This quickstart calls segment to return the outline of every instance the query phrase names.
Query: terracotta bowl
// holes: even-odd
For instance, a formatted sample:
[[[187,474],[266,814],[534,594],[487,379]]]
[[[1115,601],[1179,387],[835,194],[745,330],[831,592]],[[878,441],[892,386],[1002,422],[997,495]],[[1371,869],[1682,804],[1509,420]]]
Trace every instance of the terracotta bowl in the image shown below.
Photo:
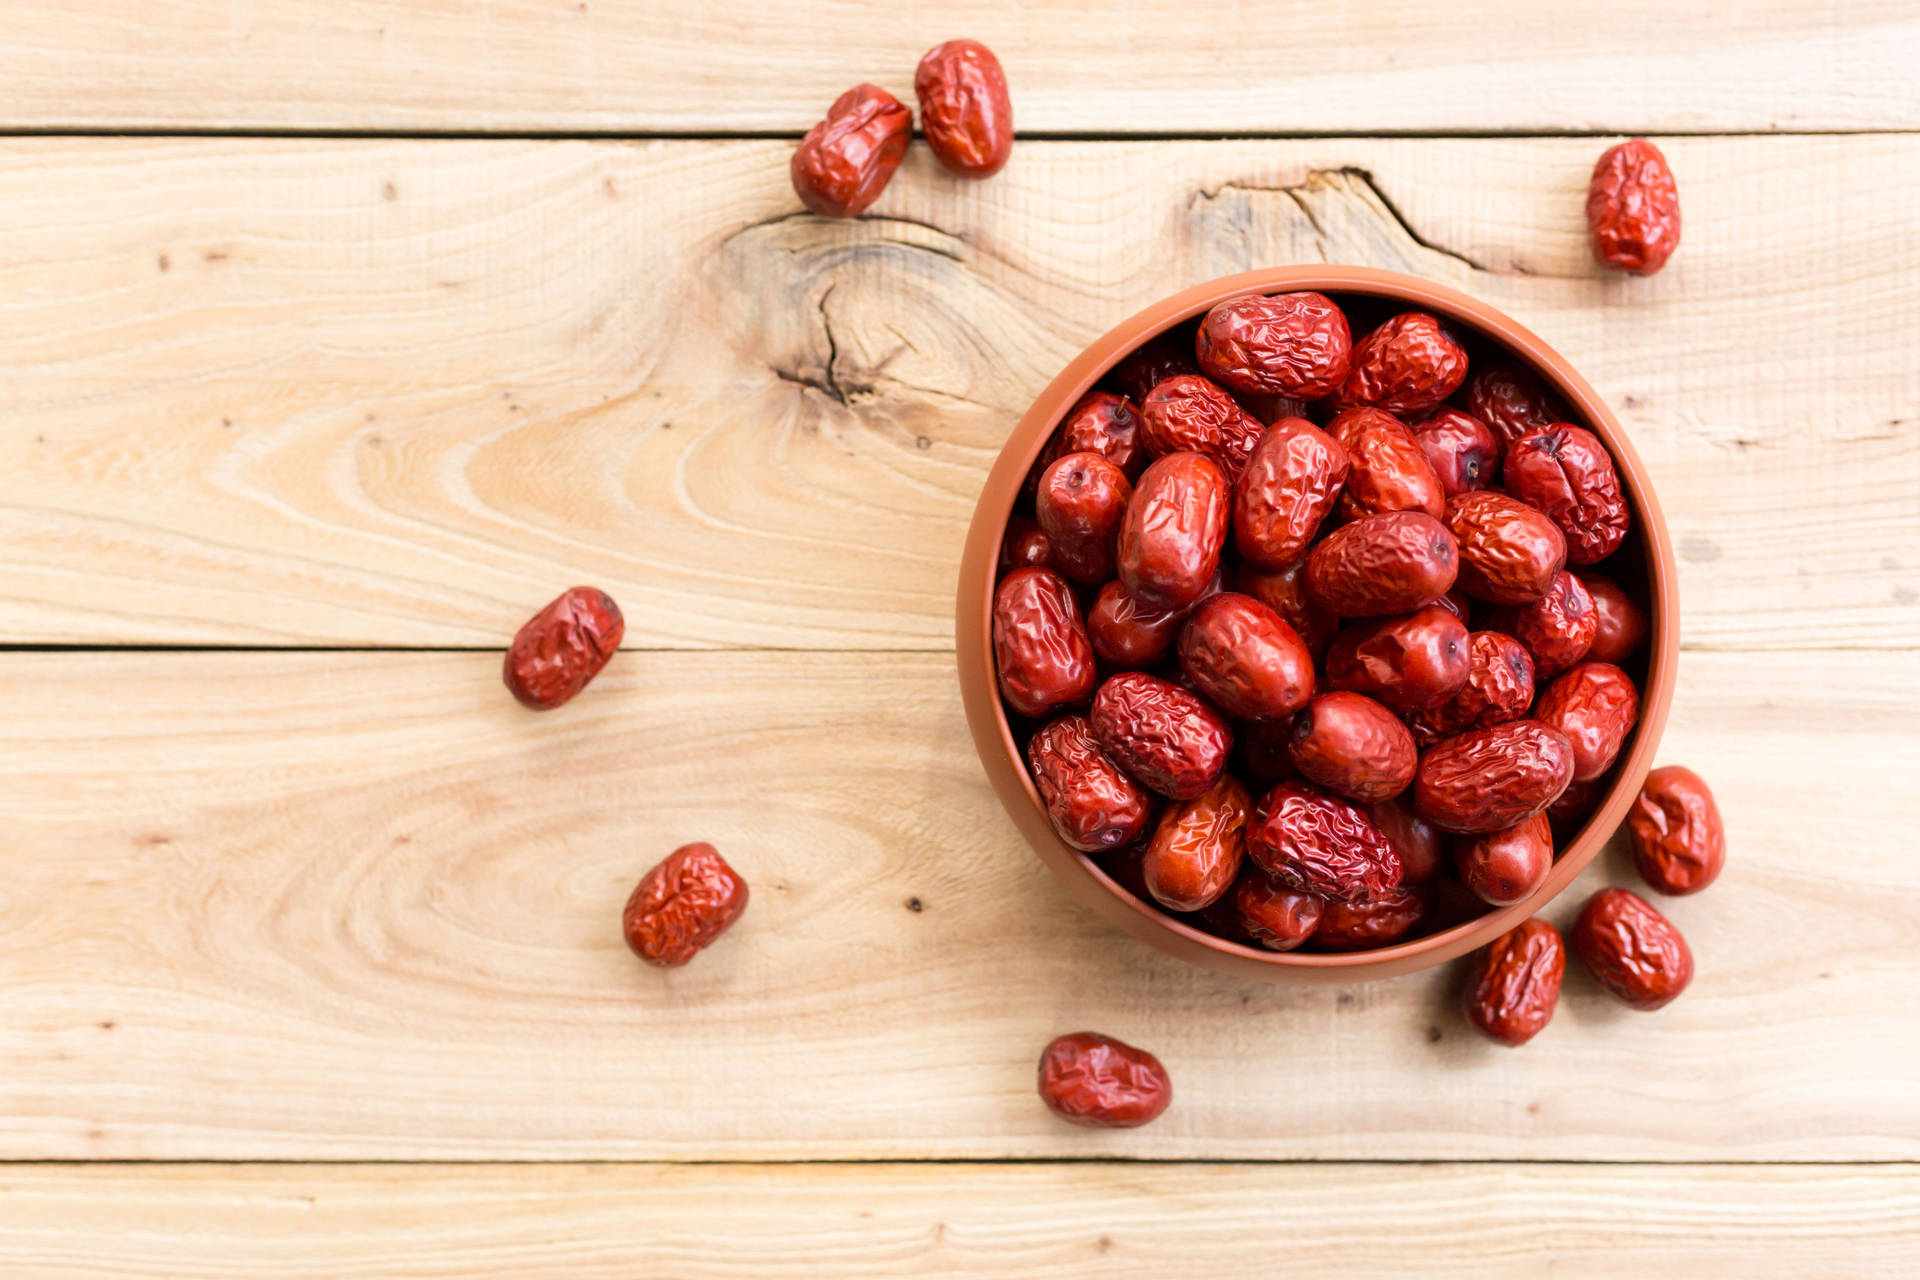
[[[1041,393],[1009,438],[987,480],[969,531],[958,584],[956,643],[962,696],[980,759],[1006,811],[1035,852],[1073,893],[1105,919],[1171,955],[1235,975],[1291,982],[1356,982],[1396,976],[1440,963],[1478,948],[1537,912],[1577,877],[1621,824],[1652,762],[1672,701],[1677,651],[1676,573],[1669,535],[1645,469],[1610,410],[1568,362],[1533,334],[1489,306],[1454,290],[1402,274],[1354,267],[1315,266],[1266,269],[1220,279],[1169,297],[1126,320],[1089,346]],[[1053,831],[998,692],[991,648],[991,604],[1002,537],[1026,475],[1058,422],[1123,357],[1161,332],[1197,318],[1220,301],[1240,295],[1298,290],[1326,292],[1348,311],[1356,338],[1386,316],[1408,308],[1430,311],[1454,325],[1477,363],[1495,351],[1533,370],[1574,408],[1574,416],[1601,437],[1613,455],[1633,509],[1632,532],[1605,567],[1648,612],[1652,630],[1641,671],[1642,715],[1588,823],[1565,845],[1546,881],[1531,898],[1400,944],[1359,953],[1272,952],[1226,940],[1193,928],[1131,893],[1088,856],[1068,847]]]

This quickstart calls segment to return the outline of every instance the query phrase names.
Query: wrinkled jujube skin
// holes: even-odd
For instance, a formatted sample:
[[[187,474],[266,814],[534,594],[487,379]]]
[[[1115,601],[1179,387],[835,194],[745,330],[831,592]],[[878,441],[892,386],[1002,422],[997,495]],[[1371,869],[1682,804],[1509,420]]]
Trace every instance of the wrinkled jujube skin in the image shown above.
[[[1179,331],[1170,331],[1157,336],[1128,354],[1114,367],[1109,376],[1110,383],[1117,387],[1138,407],[1154,387],[1171,378],[1201,373],[1195,361],[1192,341],[1184,339]]]
[[[1218,465],[1200,453],[1182,452],[1159,458],[1144,471],[1122,519],[1118,553],[1118,575],[1128,593],[1146,610],[1161,611],[1182,609],[1198,600],[1216,574],[1229,526],[1229,483]]]
[[[677,849],[643,876],[625,905],[622,918],[623,935],[630,949],[641,959],[657,967],[683,966],[720,936],[746,910],[749,894],[747,884],[710,843],[691,843]]]
[[[1398,712],[1411,712],[1436,705],[1457,693],[1465,684],[1472,670],[1468,631],[1454,614],[1439,605],[1430,605],[1404,616],[1357,624],[1340,631],[1328,649],[1324,667],[1326,687],[1367,694]]]
[[[1588,593],[1593,605],[1596,623],[1594,636],[1585,656],[1589,660],[1622,665],[1635,656],[1647,640],[1650,624],[1644,611],[1612,580],[1592,575],[1575,575]]]
[[[1445,608],[1456,616],[1464,625],[1471,626],[1472,609],[1470,600],[1458,586],[1456,581],[1456,586],[1431,602],[1436,605]]]
[[[1586,968],[1612,995],[1634,1008],[1648,1012],[1666,1006],[1684,990],[1693,976],[1694,960],[1682,935],[1660,912],[1630,890],[1610,887],[1597,892],[1585,905],[1569,933],[1569,943]]]
[[[1596,807],[1599,789],[1598,782],[1576,782],[1571,783],[1558,799],[1548,806],[1546,813],[1557,841],[1564,845],[1583,826]]]
[[[1374,898],[1354,903],[1331,901],[1325,905],[1312,941],[1316,947],[1332,951],[1354,951],[1380,948],[1408,938],[1430,916],[1433,906],[1433,896],[1428,885],[1403,886],[1383,892]]]
[[[1195,694],[1168,681],[1143,673],[1122,673],[1105,680],[1094,697],[1090,716],[1094,732],[1106,754],[1137,781],[1159,794],[1178,801],[1196,798],[1211,788],[1225,770],[1232,747],[1231,727],[1218,711]]]
[[[1008,705],[1020,714],[1038,719],[1055,710],[1082,704],[1093,695],[1096,676],[1093,652],[1070,587],[1061,577],[1047,569],[1025,568],[1006,575],[996,590],[993,615],[993,644],[1001,692]]]
[[[1460,561],[1458,584],[1468,596],[1494,604],[1523,605],[1541,599],[1563,567],[1568,553],[1564,537],[1549,516],[1506,494],[1475,490],[1457,495],[1448,501],[1444,520],[1457,541]]]
[[[1468,355],[1447,333],[1437,318],[1425,312],[1406,312],[1389,319],[1353,346],[1350,374],[1332,396],[1337,407],[1368,405],[1394,413],[1411,413],[1434,408],[1459,388],[1467,373]]]
[[[1222,777],[1209,791],[1196,799],[1170,806],[1161,817],[1142,859],[1144,885],[1153,899],[1167,909],[1180,912],[1200,911],[1213,903],[1231,887],[1241,867],[1251,802],[1244,784],[1230,775]]]
[[[1054,720],[1033,735],[1027,750],[1029,767],[1056,833],[1072,848],[1093,854],[1129,844],[1144,832],[1150,815],[1150,801],[1144,790],[1128,776],[1102,751],[1086,716],[1074,715]]]
[[[1702,890],[1716,879],[1724,864],[1726,848],[1723,822],[1709,787],[1694,772],[1681,766],[1664,766],[1650,772],[1628,816],[1634,859],[1640,874],[1653,889],[1668,895],[1686,895]]]
[[[1554,1015],[1565,971],[1565,949],[1557,931],[1549,923],[1536,918],[1527,920],[1495,941],[1474,960],[1463,995],[1463,1010],[1470,1023],[1494,1041],[1514,1048],[1527,1042],[1543,1030]]]
[[[1232,890],[1231,903],[1238,928],[1263,949],[1281,952],[1297,949],[1314,934],[1325,908],[1324,899],[1281,887],[1257,869],[1250,869],[1242,874]]]
[[[1130,482],[1138,478],[1148,460],[1139,438],[1140,418],[1132,400],[1109,392],[1096,390],[1086,394],[1074,407],[1056,430],[1053,442],[1057,456],[1086,451],[1099,453],[1124,471]]]
[[[1460,563],[1455,538],[1440,521],[1420,511],[1395,511],[1361,517],[1340,527],[1314,546],[1307,559],[1307,589],[1312,599],[1324,609],[1342,617],[1374,617],[1410,612],[1440,597],[1453,587]]]
[[[1468,730],[1524,718],[1535,696],[1533,659],[1518,641],[1503,633],[1482,631],[1469,633],[1469,674],[1466,682],[1456,694],[1435,706],[1407,713],[1406,722],[1418,747],[1423,748]]]
[[[916,69],[915,90],[919,102],[921,129],[930,148],[944,167],[959,177],[978,179],[997,173],[1009,159],[1014,137],[1013,114],[1004,72],[996,56],[984,44],[961,38],[939,44],[925,54]]]
[[[1439,519],[1445,514],[1446,494],[1423,449],[1399,419],[1380,409],[1363,407],[1345,410],[1330,420],[1326,431],[1346,449],[1351,469],[1338,508],[1345,519],[1400,510],[1417,510]]]
[[[1412,794],[1416,811],[1435,827],[1459,834],[1479,834],[1507,829],[1545,810],[1572,782],[1573,748],[1563,734],[1534,720],[1521,720],[1473,730],[1441,742],[1424,753],[1417,771]]]
[[[1187,451],[1203,454],[1219,464],[1231,482],[1239,477],[1266,427],[1246,412],[1226,391],[1204,377],[1190,375],[1170,378],[1151,389],[1141,406],[1141,440],[1150,456],[1161,457]]]
[[[1001,574],[1027,567],[1052,568],[1052,546],[1035,520],[1017,515],[1011,517],[1002,539],[999,565]]]
[[[1173,1098],[1170,1077],[1156,1056],[1111,1037],[1086,1031],[1059,1036],[1046,1047],[1038,1065],[1038,1091],[1045,1105],[1059,1118],[1080,1126],[1099,1128],[1132,1128],[1147,1124],[1165,1111]]]
[[[554,709],[574,698],[604,667],[617,650],[624,634],[624,618],[613,598],[596,588],[581,586],[565,591],[520,627],[503,661],[503,682],[516,699],[531,710]]]
[[[1503,448],[1509,447],[1530,429],[1566,419],[1568,415],[1564,406],[1532,372],[1512,365],[1493,365],[1477,371],[1467,387],[1467,412],[1493,430]]]
[[[1660,270],[1677,247],[1682,230],[1676,183],[1664,155],[1646,138],[1636,138],[1609,148],[1597,161],[1590,182],[1587,209],[1593,255],[1600,264],[1637,275],[1650,275]]]
[[[1487,621],[1489,627],[1512,635],[1524,645],[1534,660],[1536,682],[1545,683],[1586,656],[1597,628],[1597,615],[1584,586],[1572,575],[1563,571],[1556,573],[1545,595],[1529,605],[1492,611]]]
[[[1111,580],[1116,570],[1116,550],[1119,528],[1134,490],[1122,469],[1099,453],[1080,452],[1064,455],[1045,470],[1036,495],[1036,516],[1050,543],[1056,570],[1076,583],[1090,586]]]
[[[1316,657],[1323,653],[1339,628],[1339,618],[1313,602],[1306,590],[1306,561],[1302,559],[1283,569],[1267,572],[1242,563],[1234,577],[1235,589],[1260,601],[1280,615],[1295,631]]]
[[[1454,865],[1463,883],[1484,901],[1495,906],[1506,906],[1524,900],[1543,884],[1553,866],[1554,846],[1549,822],[1544,813],[1538,813],[1509,828],[1456,840]]]
[[[1309,783],[1290,780],[1273,787],[1258,803],[1247,827],[1246,856],[1280,886],[1338,901],[1355,901],[1379,897],[1400,885],[1402,872],[1397,853],[1364,810]]]
[[[1612,554],[1623,543],[1631,519],[1614,464],[1604,445],[1590,432],[1573,424],[1560,423],[1531,430],[1508,449],[1503,471],[1509,493],[1546,514],[1560,530],[1567,544],[1567,562],[1576,565],[1590,565]]]
[[[1460,493],[1485,489],[1500,481],[1504,449],[1498,437],[1485,423],[1465,412],[1443,406],[1421,421],[1410,423],[1408,429],[1422,449],[1440,482],[1444,494],[1450,498]]]
[[[1438,871],[1446,851],[1445,838],[1436,828],[1414,813],[1405,796],[1369,804],[1366,811],[1401,859],[1403,884],[1419,884],[1432,880]]]
[[[1116,670],[1142,670],[1158,666],[1172,654],[1186,614],[1180,610],[1155,612],[1143,610],[1127,594],[1122,584],[1116,580],[1103,586],[1086,617],[1086,626],[1093,649],[1100,660]]]
[[[876,200],[901,163],[912,133],[912,112],[884,89],[861,83],[840,96],[829,109],[826,117],[807,132],[793,155],[790,166],[792,185],[804,205],[817,215],[832,217],[856,217]]]
[[[1535,718],[1565,734],[1573,746],[1575,782],[1595,781],[1611,768],[1638,718],[1639,698],[1634,682],[1618,667],[1607,663],[1579,662],[1555,679],[1541,696]]]
[[[1295,417],[1278,420],[1258,439],[1246,466],[1234,484],[1233,525],[1235,544],[1245,562],[1264,571],[1282,568],[1303,556],[1337,501],[1350,469],[1345,447],[1305,419]]]
[[[1190,612],[1179,637],[1178,648],[1182,671],[1197,690],[1230,715],[1245,719],[1276,719],[1293,714],[1308,702],[1314,691],[1314,663],[1307,646],[1276,612],[1249,596],[1224,591],[1201,602]]]
[[[1344,312],[1328,298],[1313,291],[1270,296],[1248,295],[1218,304],[1202,319],[1196,334],[1196,358],[1202,371],[1230,389],[1253,394],[1276,394],[1310,401],[1330,395],[1348,376],[1352,340]]]
[[[1411,783],[1418,762],[1413,737],[1399,718],[1381,703],[1358,693],[1335,691],[1317,696],[1294,718],[1290,748],[1293,763],[1302,776],[1344,798],[1362,802],[1384,801],[1403,792]]]
[[[1298,776],[1291,759],[1291,720],[1247,720],[1236,722],[1234,732],[1239,765],[1251,781],[1269,786]]]

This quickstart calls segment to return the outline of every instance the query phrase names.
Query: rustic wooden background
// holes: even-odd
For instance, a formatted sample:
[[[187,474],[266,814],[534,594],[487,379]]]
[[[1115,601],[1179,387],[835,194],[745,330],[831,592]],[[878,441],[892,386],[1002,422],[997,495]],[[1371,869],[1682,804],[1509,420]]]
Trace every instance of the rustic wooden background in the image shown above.
[[[1913,1276],[1920,1266],[1920,326],[1920,17],[1909,3],[1485,2],[1444,8],[1245,0],[1202,22],[1184,2],[915,4],[567,0],[71,0],[6,6],[0,61],[0,634],[0,1268],[7,1276],[1270,1275],[1278,1264],[1338,1275]],[[950,599],[962,536],[987,465],[1029,398],[1091,337],[1168,291],[1241,268],[1319,259],[1412,271],[1481,295],[1555,343],[1615,405],[1656,478],[1681,556],[1684,660],[1663,756],[1710,775],[1730,823],[1730,868],[1712,892],[1671,906],[1701,962],[1690,994],[1655,1017],[1625,1012],[1575,973],[1551,1030],[1517,1053],[1477,1040],[1452,1013],[1456,971],[1339,991],[1257,986],[1185,968],[1093,922],[1025,852],[974,763],[952,672]],[[842,87],[869,78],[907,96],[919,52],[959,33],[994,44],[1008,65],[1023,140],[1000,178],[963,185],[916,151],[870,216],[848,224],[801,216],[785,177],[791,143]],[[753,882],[753,908],[726,940],[682,972],[646,971],[620,945],[616,913],[640,870],[687,839],[716,841]],[[1685,244],[1653,280],[1603,275],[1586,256],[1581,196],[1596,153],[1619,132],[1658,134],[1683,192]],[[1061,1126],[1032,1097],[1033,1060],[1049,1036],[1086,1026],[1151,1046],[1177,1078],[1176,1106],[1150,1129],[1106,1135]],[[531,610],[576,581],[606,586],[627,609],[628,649],[576,705],[536,718],[498,687],[499,649]],[[1616,855],[1553,910],[1557,919],[1623,864]]]

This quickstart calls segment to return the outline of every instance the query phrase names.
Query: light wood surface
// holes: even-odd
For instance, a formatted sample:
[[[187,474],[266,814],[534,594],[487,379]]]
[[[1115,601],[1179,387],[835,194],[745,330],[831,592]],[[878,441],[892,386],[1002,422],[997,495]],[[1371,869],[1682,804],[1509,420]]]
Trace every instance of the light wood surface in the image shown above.
[[[1471,291],[1537,329],[1614,403],[1656,478],[1680,556],[1687,646],[1712,649],[1904,646],[1920,641],[1920,498],[1913,485],[1920,329],[1920,150],[1899,137],[1675,139],[1667,144],[1686,199],[1686,242],[1666,272],[1643,282],[1604,275],[1586,255],[1582,193],[1599,142],[1561,139],[1030,144],[994,183],[960,187],[917,152],[869,219],[846,224],[795,215],[783,142],[580,143],[15,139],[0,154],[0,641],[496,646],[563,585],[591,580],[624,603],[635,647],[948,648],[958,550],[986,467],[1029,400],[1083,344],[1144,305],[1188,284],[1254,266],[1323,259],[1412,271]]]
[[[1643,1280],[1646,1276],[1738,1277],[1742,1280],[1905,1280],[1920,1261],[1920,1181],[1911,1165],[1860,1168],[1408,1165],[876,1165],[848,1166],[512,1166],[326,1167],[242,1166],[0,1167],[0,1269],[10,1276],[112,1277],[382,1278],[685,1277],[689,1280],[802,1276],[1273,1276],[1277,1270],[1384,1280],[1409,1275],[1499,1280],[1554,1276]]]
[[[1576,0],[1485,0],[1472,6],[1255,0],[1208,7],[1163,0],[950,6],[833,0],[774,0],[747,8],[705,0],[326,0],[71,0],[57,5],[11,5],[0,64],[6,127],[384,129],[415,131],[777,131],[799,135],[844,88],[871,80],[911,101],[914,66],[927,47],[957,35],[984,39],[1005,62],[1022,131],[1137,133],[1579,130],[1684,131],[1913,128],[1920,119],[1910,68],[1920,54],[1920,23],[1909,3],[1867,0],[1841,5],[1769,0],[1722,6],[1629,0],[1599,8]]]
[[[1729,869],[1708,894],[1664,904],[1697,953],[1700,975],[1684,999],[1656,1015],[1625,1011],[1575,969],[1554,1024],[1521,1052],[1476,1037],[1455,1014],[1456,968],[1345,990],[1265,986],[1195,971],[1098,924],[1060,889],[1012,831],[971,757],[948,655],[623,654],[578,702],[546,716],[521,711],[499,689],[497,654],[10,654],[0,668],[0,803],[11,882],[0,919],[0,1158],[262,1159],[1075,1157],[1725,1159],[1920,1159],[1920,853],[1900,838],[1920,757],[1920,655],[1879,652],[1812,666],[1795,654],[1687,654],[1663,756],[1709,771],[1729,822]],[[620,943],[618,911],[637,876],[675,844],[714,841],[751,882],[752,906],[735,930],[684,970],[647,970]],[[1051,1035],[1090,1026],[1153,1048],[1175,1076],[1176,1104],[1159,1123],[1131,1133],[1090,1133],[1057,1123],[1033,1096],[1034,1060]],[[1605,859],[1548,913],[1564,924],[1593,887],[1632,873]]]

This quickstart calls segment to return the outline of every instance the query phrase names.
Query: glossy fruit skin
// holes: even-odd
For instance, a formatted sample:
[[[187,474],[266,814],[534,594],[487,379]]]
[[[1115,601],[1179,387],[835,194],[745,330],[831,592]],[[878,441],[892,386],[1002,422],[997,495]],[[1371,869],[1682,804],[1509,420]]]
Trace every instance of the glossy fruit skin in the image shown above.
[[[1306,590],[1306,561],[1302,559],[1283,569],[1267,572],[1242,563],[1234,578],[1235,590],[1250,596],[1271,608],[1292,627],[1315,656],[1322,654],[1339,628],[1339,618],[1312,601]]]
[[[1138,782],[1159,794],[1178,801],[1196,798],[1211,788],[1224,771],[1232,749],[1232,734],[1226,719],[1204,700],[1182,687],[1146,673],[1121,673],[1107,679],[1094,696],[1090,717],[1094,733],[1109,757]]]
[[[1401,793],[1410,785],[1418,763],[1413,737],[1399,718],[1382,704],[1357,692],[1335,691],[1319,695],[1294,717],[1290,753],[1300,775],[1341,797],[1365,803],[1387,800]]]
[[[1222,384],[1243,393],[1283,395],[1301,400],[1315,400],[1327,396],[1348,377],[1352,341],[1344,312],[1329,299],[1313,291],[1277,295],[1248,295],[1218,304],[1200,322],[1196,336],[1196,357],[1201,370]]]
[[[1326,905],[1322,898],[1281,887],[1259,870],[1251,870],[1242,874],[1231,892],[1231,905],[1238,928],[1260,946],[1268,950],[1282,952],[1295,950],[1314,935]]]
[[[1280,569],[1302,557],[1334,507],[1350,470],[1345,447],[1303,418],[1294,417],[1278,420],[1259,437],[1245,467],[1234,485],[1232,522],[1236,546],[1246,564],[1265,570]]]
[[[1311,598],[1324,609],[1343,617],[1375,617],[1410,612],[1440,597],[1453,587],[1460,563],[1455,538],[1440,521],[1420,511],[1395,511],[1361,517],[1335,530],[1313,548],[1308,557],[1306,583]]]
[[[1350,375],[1333,394],[1334,405],[1343,408],[1365,404],[1394,413],[1413,413],[1437,406],[1459,388],[1467,373],[1468,355],[1447,335],[1438,318],[1423,312],[1406,312],[1389,319],[1353,346]]]
[[[727,930],[743,913],[750,897],[747,884],[709,843],[691,843],[678,848],[644,875],[625,905],[622,918],[623,935],[630,949],[642,960],[657,967],[683,966]]]
[[[1155,386],[1170,378],[1200,374],[1194,355],[1192,343],[1183,341],[1171,331],[1157,335],[1124,357],[1112,370],[1109,379],[1138,407]]]
[[[993,616],[993,643],[1001,693],[1007,704],[1020,714],[1038,719],[1057,709],[1080,705],[1093,695],[1096,677],[1093,653],[1071,589],[1063,579],[1049,570],[1029,567],[1007,574],[996,589]]]
[[[1569,783],[1568,788],[1547,808],[1546,813],[1557,840],[1564,843],[1582,828],[1595,809],[1599,789],[1598,782],[1576,782]]]
[[[1440,482],[1444,494],[1450,498],[1460,493],[1485,489],[1500,481],[1504,449],[1500,439],[1485,423],[1465,412],[1443,406],[1424,419],[1409,424],[1408,429],[1422,449]]]
[[[1446,840],[1439,831],[1415,813],[1405,796],[1366,805],[1367,813],[1400,857],[1403,884],[1422,884],[1435,878],[1446,852]]]
[[[1185,616],[1182,611],[1145,612],[1128,594],[1117,579],[1104,585],[1086,616],[1086,627],[1094,652],[1103,663],[1116,670],[1140,670],[1158,666],[1172,654]]]
[[[1681,766],[1664,766],[1650,772],[1628,816],[1634,859],[1640,874],[1653,889],[1668,895],[1692,894],[1710,885],[1722,871],[1726,850],[1724,825],[1710,789],[1694,772]]]
[[[1050,445],[1054,457],[1076,452],[1097,452],[1121,468],[1131,482],[1138,478],[1148,461],[1140,436],[1140,418],[1133,401],[1110,392],[1096,390],[1088,393],[1076,404],[1056,430]]]
[[[1544,813],[1537,813],[1508,828],[1458,840],[1455,846],[1455,865],[1462,882],[1485,902],[1495,906],[1506,906],[1526,899],[1542,885],[1553,866],[1554,846],[1549,822]]]
[[[1593,255],[1600,264],[1637,275],[1650,275],[1661,269],[1678,245],[1682,228],[1676,182],[1664,156],[1648,139],[1635,138],[1607,149],[1597,161],[1590,182],[1587,209]]]
[[[1412,791],[1415,810],[1435,827],[1459,834],[1480,834],[1507,829],[1544,810],[1570,785],[1573,767],[1573,747],[1563,734],[1534,720],[1521,720],[1470,731],[1437,744],[1422,757]]]
[[[1446,593],[1434,599],[1432,603],[1448,610],[1465,625],[1471,626],[1472,611],[1470,598],[1459,588],[1456,578],[1456,585]]]
[[[1586,968],[1612,995],[1634,1008],[1648,1012],[1664,1007],[1685,990],[1693,975],[1694,961],[1682,934],[1658,911],[1632,891],[1611,887],[1598,891],[1585,905],[1569,933],[1569,943]]]
[[[1246,855],[1279,886],[1337,901],[1356,901],[1379,897],[1400,885],[1402,870],[1395,850],[1364,810],[1309,783],[1292,781],[1277,784],[1258,802],[1247,828]]]
[[[943,166],[959,177],[978,179],[997,173],[1009,158],[1014,138],[1013,113],[1004,72],[996,56],[984,44],[961,38],[939,44],[925,53],[916,70],[915,89],[920,109],[921,129],[930,148]]]
[[[1568,556],[1564,535],[1547,515],[1512,497],[1499,493],[1476,491],[1457,495],[1448,501],[1444,520],[1458,543],[1460,559],[1458,585],[1470,597],[1496,604],[1523,605],[1540,599],[1547,592]]]
[[[885,90],[863,83],[842,94],[829,109],[826,117],[807,132],[790,160],[792,186],[804,205],[815,214],[830,217],[856,217],[876,200],[901,163],[912,133],[912,112]]]
[[[567,589],[520,628],[503,659],[503,681],[520,704],[532,710],[549,710],[565,704],[585,688],[614,655],[624,634],[624,616],[610,596],[596,588],[583,586]]]
[[[1229,592],[1211,596],[1193,608],[1182,629],[1178,644],[1181,669],[1196,689],[1229,715],[1245,719],[1279,719],[1304,707],[1314,692],[1314,662],[1304,642],[1274,611],[1249,596]]]
[[[1098,1128],[1134,1128],[1148,1123],[1164,1112],[1172,1100],[1172,1084],[1166,1069],[1153,1054],[1099,1033],[1081,1032],[1056,1037],[1045,1049],[1038,1064],[1038,1091],[1045,1105],[1059,1118],[1080,1126]]]
[[[1565,948],[1557,931],[1547,922],[1536,918],[1527,920],[1496,940],[1475,959],[1463,994],[1463,1012],[1472,1025],[1495,1041],[1513,1048],[1526,1043],[1543,1030],[1553,1016],[1561,990],[1565,968]]]
[[[1534,373],[1513,365],[1494,365],[1478,370],[1469,382],[1466,395],[1467,412],[1492,429],[1503,448],[1509,447],[1530,429],[1566,419],[1566,409]]]
[[[1183,912],[1199,911],[1211,905],[1231,887],[1241,867],[1251,802],[1244,784],[1230,775],[1222,777],[1209,791],[1196,799],[1170,806],[1162,816],[1145,851],[1142,864],[1143,879],[1151,897],[1168,910]]]
[[[1330,421],[1326,431],[1348,451],[1350,472],[1338,509],[1347,519],[1399,510],[1419,510],[1437,519],[1445,515],[1446,494],[1423,449],[1401,422],[1391,414],[1378,409],[1362,407],[1341,412]]]
[[[1220,387],[1204,377],[1188,375],[1169,378],[1152,388],[1141,405],[1141,439],[1148,453],[1156,458],[1189,451],[1206,455],[1220,465],[1230,482],[1240,476],[1265,428]]]
[[[1429,605],[1407,615],[1356,624],[1339,632],[1329,649],[1325,661],[1325,687],[1367,694],[1394,710],[1405,714],[1436,705],[1457,693],[1466,683],[1472,667],[1468,632],[1456,616],[1441,606]]]
[[[1083,852],[1094,853],[1119,848],[1135,840],[1145,831],[1151,811],[1148,794],[1103,753],[1086,716],[1070,715],[1050,722],[1030,738],[1027,754],[1029,766],[1055,831],[1066,844]]]
[[[1576,577],[1563,571],[1555,574],[1546,594],[1532,604],[1492,612],[1487,625],[1517,638],[1533,657],[1537,682],[1544,683],[1582,659],[1587,654],[1597,628],[1597,618],[1591,598]]]
[[[1217,573],[1229,525],[1229,483],[1218,465],[1201,454],[1181,451],[1158,459],[1145,470],[1122,519],[1118,553],[1118,575],[1128,593],[1145,609],[1159,611],[1183,609],[1199,599]]]
[[[1597,780],[1611,768],[1638,718],[1639,692],[1624,671],[1611,664],[1584,661],[1568,669],[1548,686],[1535,710],[1535,718],[1565,734],[1573,746],[1576,783]]]
[[[1120,525],[1134,490],[1123,470],[1101,454],[1088,452],[1066,454],[1043,472],[1036,496],[1037,520],[1050,541],[1056,569],[1068,579],[1083,585],[1095,585],[1112,579],[1116,570],[1116,549]]]
[[[1595,634],[1585,656],[1589,660],[1623,665],[1638,653],[1645,644],[1650,631],[1647,615],[1615,582],[1598,576],[1576,575],[1592,601],[1596,620]]]
[[[1623,542],[1631,520],[1612,458],[1597,437],[1579,426],[1561,423],[1531,430],[1506,451],[1505,482],[1512,495],[1545,513],[1561,531],[1567,546],[1567,562],[1576,565],[1590,565],[1613,553]]]
[[[1051,544],[1035,520],[1024,516],[1016,515],[1010,518],[1002,540],[999,567],[1002,575],[1015,569],[1027,567],[1052,568],[1053,553]]]
[[[1373,949],[1393,944],[1411,935],[1431,914],[1434,902],[1429,885],[1395,887],[1369,900],[1352,903],[1333,901],[1326,904],[1311,942],[1320,949],[1343,952]]]
[[[1466,683],[1452,697],[1433,707],[1407,713],[1407,724],[1418,747],[1423,748],[1466,731],[1523,718],[1532,704],[1535,691],[1533,660],[1522,644],[1501,632],[1482,631],[1469,633],[1469,673]]]

